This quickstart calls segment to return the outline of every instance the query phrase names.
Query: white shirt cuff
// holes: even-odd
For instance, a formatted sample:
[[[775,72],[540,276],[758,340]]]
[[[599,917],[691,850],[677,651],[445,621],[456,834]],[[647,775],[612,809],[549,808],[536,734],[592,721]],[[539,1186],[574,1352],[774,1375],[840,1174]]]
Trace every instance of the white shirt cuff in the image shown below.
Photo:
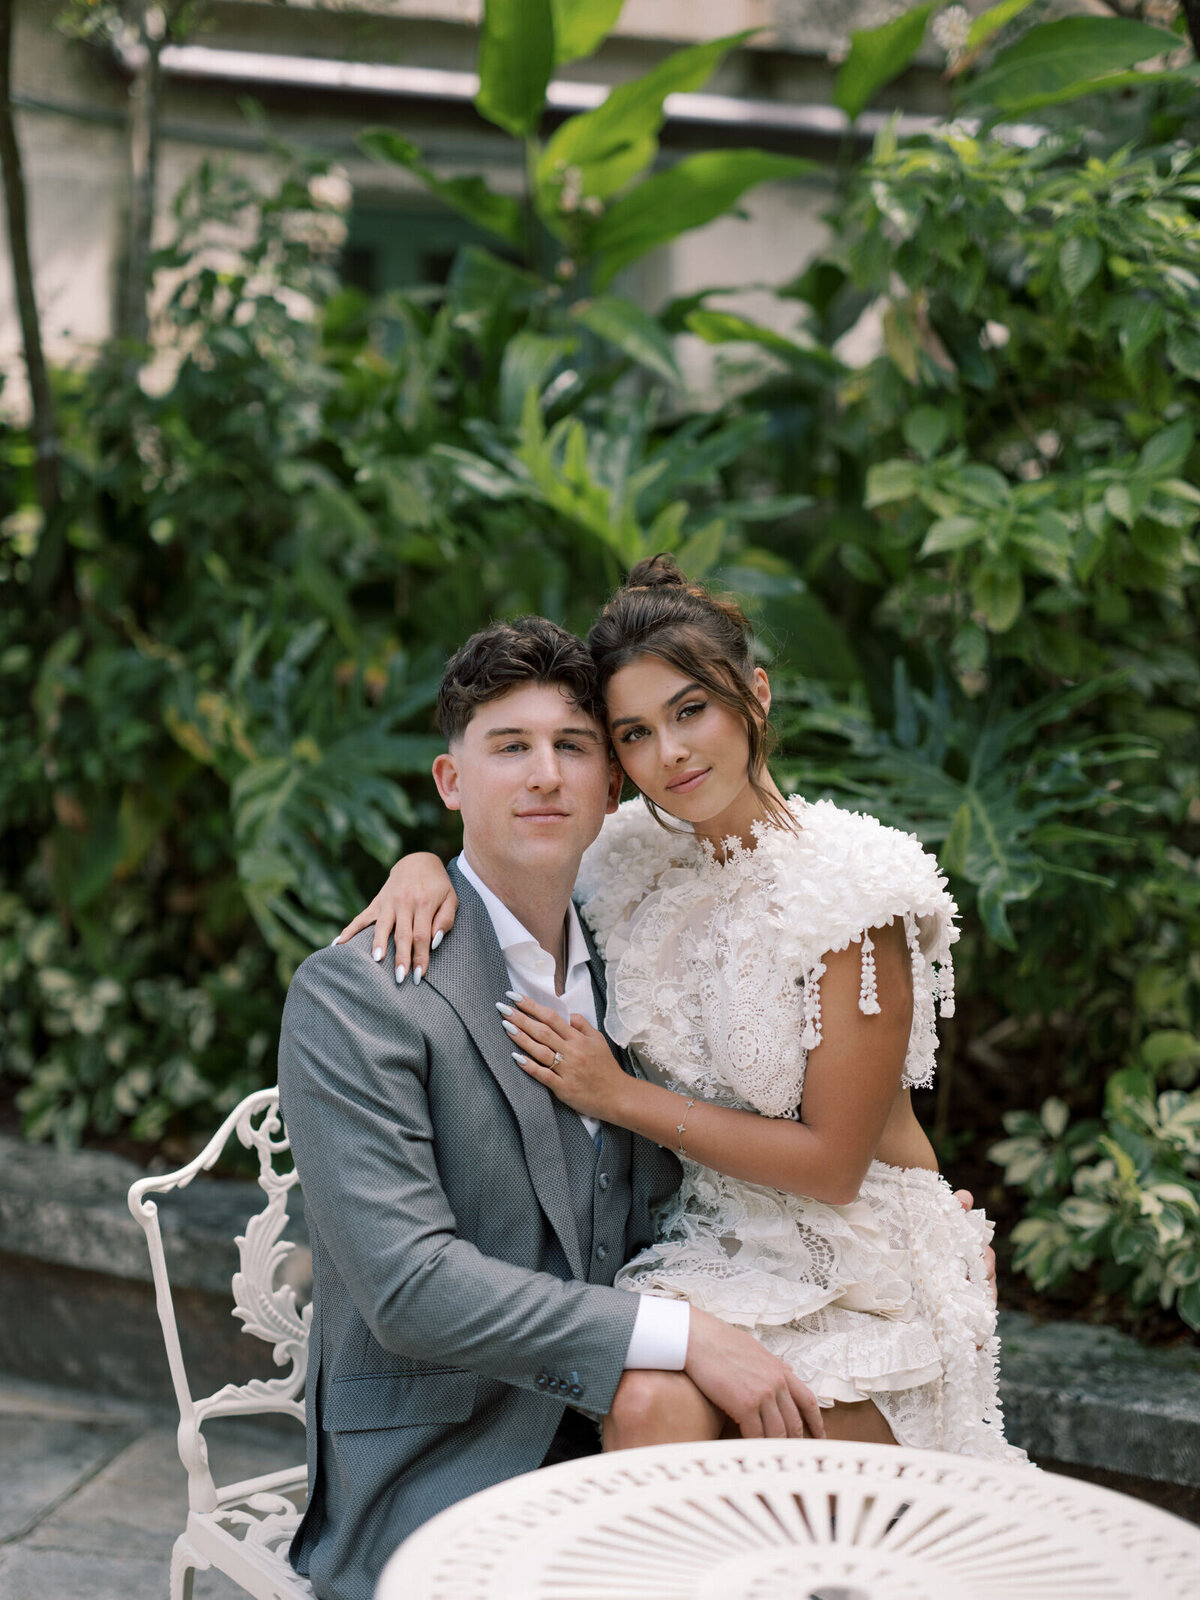
[[[687,1301],[648,1294],[640,1294],[637,1314],[624,1365],[626,1369],[653,1369],[679,1371],[685,1368],[690,1324],[690,1306]]]

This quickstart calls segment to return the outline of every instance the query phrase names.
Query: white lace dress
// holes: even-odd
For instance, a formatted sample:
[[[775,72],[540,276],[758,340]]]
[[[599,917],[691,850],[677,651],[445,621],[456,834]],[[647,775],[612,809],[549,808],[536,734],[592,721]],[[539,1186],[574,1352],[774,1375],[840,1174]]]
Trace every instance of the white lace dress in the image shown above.
[[[932,1082],[936,1047],[935,1010],[953,1012],[954,905],[935,861],[915,838],[824,801],[813,804],[789,800],[799,832],[757,827],[755,849],[730,848],[723,863],[699,840],[660,828],[639,800],[621,806],[585,857],[579,881],[581,907],[608,962],[608,1034],[636,1048],[649,1076],[693,1097],[774,1117],[798,1117],[808,1051],[822,1039],[819,991],[825,954],[862,944],[860,1010],[880,1011],[870,929],[902,918],[912,963],[914,1016],[902,1082],[911,1087]],[[1025,1459],[1004,1440],[997,1391],[997,1339],[983,1253],[991,1232],[983,1212],[964,1213],[940,1174],[872,1162],[855,1203],[836,1206],[728,1177],[686,1159],[682,1186],[659,1219],[659,1241],[626,1265],[616,1281],[628,1289],[677,1296],[750,1331],[797,1372],[824,1404],[872,1399],[901,1444],[993,1458]]]

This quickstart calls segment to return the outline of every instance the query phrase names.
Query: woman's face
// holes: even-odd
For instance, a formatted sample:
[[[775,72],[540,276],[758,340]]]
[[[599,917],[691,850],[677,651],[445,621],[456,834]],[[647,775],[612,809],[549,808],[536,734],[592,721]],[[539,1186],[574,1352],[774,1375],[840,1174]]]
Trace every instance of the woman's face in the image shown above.
[[[731,810],[748,791],[749,736],[743,718],[669,664],[653,656],[641,656],[617,671],[608,683],[606,698],[609,732],[622,768],[642,793],[667,814],[698,826]],[[765,672],[756,668],[751,688],[766,710],[771,696]]]

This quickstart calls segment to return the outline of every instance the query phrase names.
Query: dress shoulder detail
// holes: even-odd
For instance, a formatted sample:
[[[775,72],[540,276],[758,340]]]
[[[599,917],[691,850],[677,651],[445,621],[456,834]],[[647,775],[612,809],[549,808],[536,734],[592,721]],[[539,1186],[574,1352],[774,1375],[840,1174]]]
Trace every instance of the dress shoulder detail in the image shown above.
[[[936,1015],[954,1015],[954,981],[951,948],[960,935],[954,921],[958,911],[935,857],[915,837],[866,814],[850,812],[825,799],[792,811],[800,819],[808,850],[789,869],[786,860],[779,860],[778,892],[769,923],[784,960],[803,973],[805,997],[802,1043],[810,1051],[823,1039],[819,984],[825,970],[824,956],[860,945],[861,977],[858,1009],[868,1015],[881,1012],[871,931],[899,919],[904,928],[912,974],[914,1015],[902,1081],[905,1087],[925,1087],[933,1081],[937,1052]]]
[[[653,819],[640,797],[621,803],[615,812],[605,817],[600,834],[583,856],[576,881],[575,898],[578,908],[591,930],[603,955],[612,929],[625,919],[673,859],[689,859],[697,847],[691,834],[666,829]]]

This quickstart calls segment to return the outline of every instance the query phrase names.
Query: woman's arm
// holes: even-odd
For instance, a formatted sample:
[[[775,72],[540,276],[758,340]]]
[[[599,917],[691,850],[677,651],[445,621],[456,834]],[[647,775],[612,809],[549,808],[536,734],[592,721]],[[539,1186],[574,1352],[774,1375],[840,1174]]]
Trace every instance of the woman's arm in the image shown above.
[[[770,1118],[697,1100],[689,1108],[687,1096],[621,1073],[602,1035],[577,1016],[566,1025],[549,1010],[525,1002],[505,1019],[511,1035],[525,1057],[524,1067],[577,1111],[622,1126],[669,1148],[681,1147],[690,1158],[730,1176],[841,1205],[856,1198],[899,1089],[912,1021],[911,966],[902,924],[897,921],[872,931],[879,993],[885,1001],[879,1014],[866,1016],[859,1010],[860,946],[827,955],[821,989],[824,1040],[809,1053],[800,1121]],[[556,1068],[551,1062],[555,1051],[563,1058]]]
[[[390,936],[394,938],[395,979],[399,985],[411,970],[417,984],[428,969],[430,954],[453,927],[458,903],[447,872],[439,858],[431,853],[419,852],[403,856],[393,867],[383,887],[364,911],[360,912],[332,942],[340,944],[368,926],[375,925],[373,955],[377,963],[383,959]]]

